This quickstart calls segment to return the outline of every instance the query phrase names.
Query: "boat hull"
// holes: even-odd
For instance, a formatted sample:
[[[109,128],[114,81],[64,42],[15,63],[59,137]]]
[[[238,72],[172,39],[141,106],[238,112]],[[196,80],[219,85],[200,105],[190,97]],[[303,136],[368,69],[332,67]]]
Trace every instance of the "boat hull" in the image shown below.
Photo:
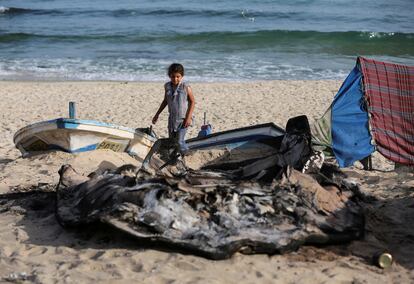
[[[96,121],[60,118],[53,120],[40,122],[25,127],[16,132],[14,138],[14,142],[17,148],[25,155],[34,152],[53,150],[59,150],[71,153],[76,153],[100,149],[108,149],[117,152],[126,152],[143,160],[156,140],[156,138],[135,129],[104,123]]]
[[[215,167],[224,167],[228,168],[237,167],[243,164],[247,164],[253,161],[273,154],[277,152],[284,135],[286,131],[272,123],[265,124],[250,126],[211,134],[204,137],[189,139],[186,142],[190,150],[186,156],[186,162],[188,167],[195,169],[202,168],[206,168],[214,164]]]

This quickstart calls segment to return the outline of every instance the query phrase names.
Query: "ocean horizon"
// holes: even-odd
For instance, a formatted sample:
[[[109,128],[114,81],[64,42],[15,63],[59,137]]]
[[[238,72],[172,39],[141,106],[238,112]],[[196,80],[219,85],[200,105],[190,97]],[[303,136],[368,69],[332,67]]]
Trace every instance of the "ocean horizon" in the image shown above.
[[[223,1],[213,0],[206,3],[196,3],[177,0],[173,2],[162,0],[140,3],[131,0],[117,2],[106,0],[96,1],[38,0],[18,1],[0,1],[0,80],[62,80],[165,81],[167,66],[173,62],[181,62],[186,67],[186,79],[192,81],[213,82],[263,80],[311,80],[326,79],[343,80],[354,66],[357,56],[414,66],[414,18],[412,14],[414,2],[410,0],[397,0],[392,2],[383,0],[349,1],[308,0],[280,1],[265,1],[251,0]]]

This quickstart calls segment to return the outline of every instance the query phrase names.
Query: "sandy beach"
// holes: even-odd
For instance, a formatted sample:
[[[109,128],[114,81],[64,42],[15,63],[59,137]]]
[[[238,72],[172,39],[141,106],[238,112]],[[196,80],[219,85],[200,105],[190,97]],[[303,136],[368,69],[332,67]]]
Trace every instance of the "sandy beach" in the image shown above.
[[[326,247],[304,246],[297,251],[283,255],[250,255],[236,254],[229,260],[214,261],[173,251],[158,250],[154,247],[143,247],[135,241],[105,227],[87,228],[80,230],[68,230],[61,227],[56,220],[53,212],[42,214],[32,208],[23,207],[7,198],[0,199],[0,282],[33,283],[128,283],[132,281],[140,283],[414,283],[414,180],[413,171],[393,171],[393,164],[377,153],[373,159],[374,171],[362,171],[360,164],[343,170],[358,183],[367,199],[374,200],[366,204],[366,221],[365,236],[360,240],[349,243]],[[38,188],[53,190],[59,178],[58,171],[61,165],[70,163],[81,173],[86,175],[95,170],[104,162],[117,166],[129,163],[139,166],[138,162],[126,154],[102,150],[80,154],[52,152],[24,158],[14,145],[13,136],[18,129],[35,122],[68,116],[68,101],[76,101],[78,118],[97,120],[129,127],[148,127],[163,97],[163,82],[76,82],[0,81],[0,194],[4,196],[19,192],[26,194]],[[195,122],[187,137],[195,137],[203,122],[203,113],[207,111],[207,119],[215,132],[272,121],[283,128],[289,118],[304,114],[312,121],[320,117],[329,106],[342,81],[263,81],[220,83],[191,83],[196,100]],[[372,255],[385,249],[393,255],[395,261],[392,267],[384,270],[372,264]],[[167,113],[166,109],[153,129],[160,136],[167,136]]]

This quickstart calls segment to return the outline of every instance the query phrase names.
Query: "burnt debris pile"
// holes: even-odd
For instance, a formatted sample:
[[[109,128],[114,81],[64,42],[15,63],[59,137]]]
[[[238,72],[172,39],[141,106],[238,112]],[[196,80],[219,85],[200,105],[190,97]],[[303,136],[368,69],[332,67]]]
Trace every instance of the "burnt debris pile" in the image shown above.
[[[61,178],[57,193],[57,217],[62,226],[74,226],[97,222],[102,222],[131,235],[142,243],[148,242],[167,246],[171,249],[182,250],[214,259],[222,259],[230,257],[234,252],[275,254],[295,250],[301,245],[309,243],[326,244],[349,241],[360,237],[363,230],[363,213],[352,190],[347,187],[343,181],[343,175],[335,167],[325,163],[322,168],[310,166],[308,161],[315,161],[307,132],[291,133],[286,134],[277,153],[235,168],[211,168],[211,162],[208,169],[202,167],[196,170],[188,169],[180,159],[171,162],[162,159],[161,148],[151,154],[141,169],[125,166],[114,172],[93,173],[88,178],[78,175],[70,165],[63,166],[60,171]]]

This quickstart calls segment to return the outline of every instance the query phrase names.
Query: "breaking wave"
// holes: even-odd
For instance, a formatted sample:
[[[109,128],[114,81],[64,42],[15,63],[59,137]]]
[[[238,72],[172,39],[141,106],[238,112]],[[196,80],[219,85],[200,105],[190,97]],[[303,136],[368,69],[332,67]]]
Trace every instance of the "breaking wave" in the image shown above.
[[[281,30],[267,30],[251,32],[212,32],[190,33],[178,33],[174,34],[168,33],[152,34],[146,33],[136,34],[96,35],[56,35],[21,33],[0,33],[0,43],[12,43],[31,40],[51,40],[55,42],[72,42],[80,44],[90,41],[113,42],[128,44],[143,44],[148,43],[162,45],[174,44],[178,46],[182,44],[191,44],[194,49],[225,52],[246,51],[258,49],[268,49],[276,51],[284,51],[319,52],[330,54],[354,55],[356,50],[359,54],[374,55],[383,55],[398,56],[403,55],[414,56],[414,34],[408,33],[360,32],[356,31],[344,32],[291,31]]]

